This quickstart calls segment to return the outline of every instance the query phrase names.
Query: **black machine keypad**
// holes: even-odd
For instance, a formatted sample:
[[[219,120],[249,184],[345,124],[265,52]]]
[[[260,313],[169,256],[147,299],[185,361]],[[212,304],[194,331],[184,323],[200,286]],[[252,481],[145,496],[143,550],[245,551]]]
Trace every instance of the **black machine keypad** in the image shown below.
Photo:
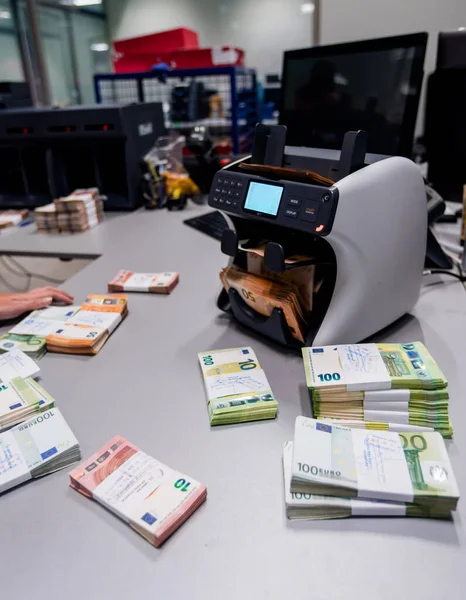
[[[214,204],[231,208],[240,208],[242,205],[245,186],[244,182],[231,177],[220,176],[216,178],[214,190],[214,194],[212,199]]]

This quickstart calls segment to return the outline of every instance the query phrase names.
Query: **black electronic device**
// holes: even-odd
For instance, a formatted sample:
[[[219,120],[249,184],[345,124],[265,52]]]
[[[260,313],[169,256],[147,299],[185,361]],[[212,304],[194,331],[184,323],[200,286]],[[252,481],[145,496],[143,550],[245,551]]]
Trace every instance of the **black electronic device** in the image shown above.
[[[218,211],[213,211],[184,221],[185,224],[221,242],[224,232],[228,229],[228,225],[222,214]]]
[[[212,93],[206,89],[202,82],[193,80],[189,84],[176,86],[172,89],[170,110],[170,114],[172,122],[191,122],[206,118],[209,116],[210,109],[209,104],[209,98]]]
[[[131,210],[142,204],[139,161],[153,146],[156,139],[166,133],[161,103],[145,103],[124,106],[83,106],[58,109],[43,108],[0,111],[0,162],[2,169],[0,180],[0,208],[27,207],[31,208],[51,202],[55,198],[69,194],[76,188],[96,187],[108,198],[105,209]]]
[[[462,27],[453,31],[440,32],[438,37],[437,58],[436,69],[451,68],[466,68],[466,27]]]
[[[429,76],[427,89],[424,140],[428,165],[428,177],[433,186],[446,200],[461,202],[463,187],[466,183],[466,67],[464,68],[438,69]]]
[[[32,106],[32,101],[29,84],[26,82],[12,82],[2,81],[0,84],[0,109],[5,109],[20,108]]]
[[[407,35],[362,41],[284,52],[280,110],[280,124],[286,125],[288,130],[287,141],[289,145],[335,149],[340,149],[346,132],[352,130],[363,130],[367,132],[367,149],[370,153],[411,157],[416,119],[423,77],[423,67],[428,35],[426,32]]]
[[[183,164],[190,176],[204,195],[210,191],[213,178],[216,172],[221,168],[220,159],[208,130],[205,126],[200,125],[192,128],[189,134],[186,138],[186,147],[191,154],[189,155],[183,155]]]

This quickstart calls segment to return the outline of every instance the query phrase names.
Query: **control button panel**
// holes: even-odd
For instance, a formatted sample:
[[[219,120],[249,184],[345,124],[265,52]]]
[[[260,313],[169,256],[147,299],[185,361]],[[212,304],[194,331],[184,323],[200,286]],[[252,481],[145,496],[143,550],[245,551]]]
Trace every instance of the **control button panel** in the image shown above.
[[[214,178],[209,198],[209,205],[215,208],[250,219],[270,223],[320,236],[326,236],[331,232],[338,204],[339,191],[336,186],[326,187],[293,181],[273,179],[238,171],[231,172],[227,169],[218,172]],[[271,210],[270,204],[270,194],[279,187],[283,190],[281,196]],[[250,192],[255,194],[256,207],[252,210],[245,206]],[[263,198],[257,199],[258,190],[263,192]],[[256,184],[265,184],[262,189]]]
[[[226,175],[222,172],[215,176],[211,191],[209,204],[225,210],[230,210],[241,209],[244,201],[244,197],[247,181],[242,180],[243,175],[231,174]]]

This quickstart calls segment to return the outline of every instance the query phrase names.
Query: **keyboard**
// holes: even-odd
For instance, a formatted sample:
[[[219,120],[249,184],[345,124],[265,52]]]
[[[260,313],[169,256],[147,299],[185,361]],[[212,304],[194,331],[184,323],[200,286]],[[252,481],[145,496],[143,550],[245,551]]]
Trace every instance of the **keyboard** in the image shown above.
[[[220,241],[221,241],[224,231],[229,228],[226,221],[219,211],[214,211],[203,215],[189,219],[184,221],[185,224],[206,234]]]

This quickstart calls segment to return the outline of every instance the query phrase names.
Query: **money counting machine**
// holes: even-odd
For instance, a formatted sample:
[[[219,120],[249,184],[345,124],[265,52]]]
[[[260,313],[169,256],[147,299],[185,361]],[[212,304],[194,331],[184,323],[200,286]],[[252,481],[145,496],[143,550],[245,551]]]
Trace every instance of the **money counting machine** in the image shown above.
[[[340,152],[285,146],[286,127],[257,125],[252,156],[229,165],[215,174],[208,201],[210,206],[221,211],[229,226],[222,236],[222,252],[230,257],[229,264],[246,269],[246,255],[240,241],[252,238],[265,240],[264,267],[273,273],[281,273],[300,264],[287,264],[286,257],[298,254],[311,256],[316,266],[316,275],[323,280],[315,296],[305,337],[305,345],[322,345],[359,342],[392,323],[413,308],[419,295],[426,251],[427,219],[426,195],[422,176],[414,163],[405,158],[365,155],[365,132],[347,132]],[[295,347],[303,346],[292,335],[282,309],[274,308],[269,316],[257,313],[243,299],[238,291],[230,288],[228,294],[223,288],[217,302],[219,308],[230,313],[242,324],[279,343]],[[329,180],[326,185],[311,183],[303,171],[313,171]]]

